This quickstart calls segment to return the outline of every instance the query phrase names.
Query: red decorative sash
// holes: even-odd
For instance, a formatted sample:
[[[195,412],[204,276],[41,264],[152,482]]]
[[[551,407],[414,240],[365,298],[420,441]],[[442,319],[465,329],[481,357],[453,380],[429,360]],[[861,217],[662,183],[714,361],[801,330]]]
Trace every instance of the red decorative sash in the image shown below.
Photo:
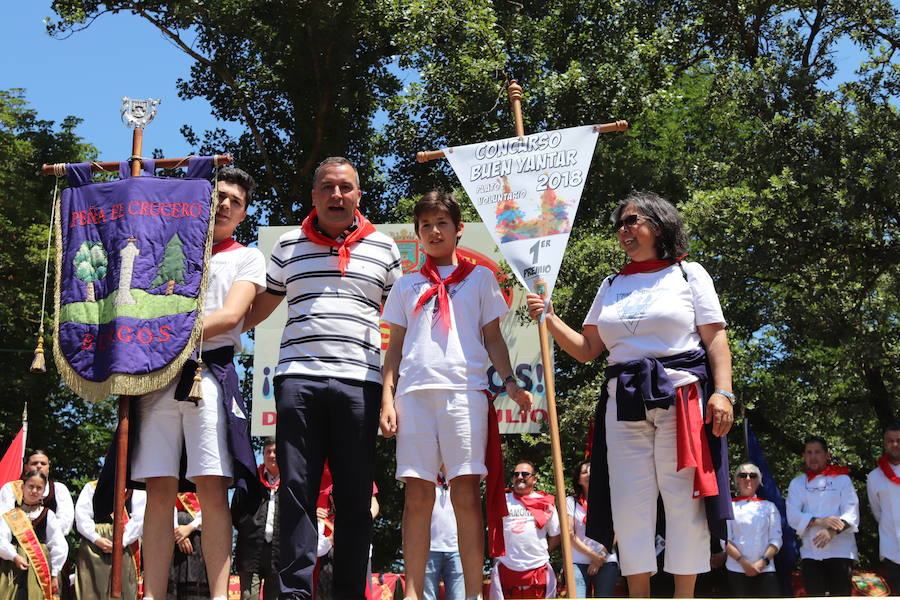
[[[246,246],[236,241],[233,237],[230,237],[225,240],[219,242],[213,245],[211,251],[213,255],[223,252],[232,251]]]
[[[583,524],[586,525],[587,519],[587,513],[588,509],[587,502],[583,495],[579,495],[576,499],[576,502],[582,507],[584,514],[582,521]]]
[[[627,275],[637,273],[641,273],[657,271],[683,260],[688,254],[684,254],[676,260],[665,260],[657,259],[642,261],[632,261],[625,265],[618,273],[620,275]]]
[[[542,598],[546,597],[547,575],[548,564],[535,569],[523,571],[515,571],[499,562],[498,567],[499,582],[506,598]]]
[[[48,558],[41,547],[41,543],[34,530],[31,520],[23,510],[16,508],[2,515],[16,539],[27,555],[30,568],[34,570],[45,600],[53,600],[51,568]]]
[[[176,509],[185,511],[189,513],[192,519],[196,519],[197,515],[201,513],[201,509],[199,501],[195,493],[191,492],[185,493],[178,493],[176,497]]]
[[[314,208],[310,214],[303,221],[301,227],[305,237],[318,244],[338,248],[338,267],[343,277],[351,256],[350,245],[362,239],[376,231],[373,225],[357,210],[355,216],[358,227],[340,242],[321,233],[315,227],[315,221],[318,211]]]
[[[830,464],[821,470],[816,472],[809,470],[804,470],[808,482],[820,475],[828,476],[849,475],[849,468],[845,466],[841,466]]]
[[[438,269],[434,263],[431,256],[427,256],[425,263],[420,270],[420,274],[433,284],[419,298],[413,312],[419,311],[426,302],[436,294],[439,314],[445,329],[449,329],[451,325],[451,319],[447,286],[464,280],[474,269],[476,265],[457,254],[458,265],[447,278],[441,279]]]
[[[883,454],[878,460],[877,463],[886,478],[895,484],[900,485],[900,477],[897,476],[894,471],[891,463],[887,454]]]

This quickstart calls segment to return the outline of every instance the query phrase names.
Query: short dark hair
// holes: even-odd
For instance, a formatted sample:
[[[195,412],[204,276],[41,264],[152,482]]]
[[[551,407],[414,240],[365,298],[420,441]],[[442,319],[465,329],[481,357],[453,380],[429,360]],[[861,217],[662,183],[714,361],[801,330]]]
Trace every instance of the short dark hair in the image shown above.
[[[263,438],[263,442],[262,444],[264,448],[269,446],[276,445],[276,438],[270,436]]]
[[[676,260],[686,253],[688,245],[687,233],[680,214],[673,204],[653,192],[633,191],[620,201],[610,216],[613,224],[618,222],[624,209],[631,204],[643,215],[660,231],[660,235],[656,238],[656,248],[659,260]]]
[[[823,437],[816,435],[808,435],[804,440],[804,450],[805,446],[811,443],[820,443],[824,451],[829,451],[828,443]]]
[[[23,483],[27,481],[33,477],[38,476],[44,481],[45,485],[47,484],[48,480],[47,476],[43,472],[36,470],[31,470],[22,474],[21,480]]]
[[[883,434],[885,434],[890,431],[900,431],[900,422],[893,422],[886,425],[883,430]]]
[[[353,163],[344,157],[337,156],[333,156],[327,158],[320,162],[314,172],[313,181],[313,188],[317,185],[323,170],[331,166],[349,165],[353,169],[356,181],[357,188],[359,188],[360,184],[358,171]]]
[[[535,464],[531,461],[526,459],[524,460],[519,460],[515,462],[513,466],[515,466],[521,464],[527,464],[531,467],[532,473],[532,474],[536,474],[536,469]]]
[[[25,458],[24,463],[27,464],[33,456],[38,455],[42,455],[47,457],[49,464],[49,454],[45,450],[41,449],[35,449],[28,453]]]
[[[589,460],[582,460],[576,464],[571,473],[572,480],[573,494],[576,499],[585,495],[585,491],[580,484],[580,480],[582,468],[586,465],[590,465],[591,461]]]
[[[217,180],[226,181],[238,185],[244,189],[246,197],[246,204],[249,205],[256,185],[255,181],[248,173],[241,169],[236,167],[224,166],[219,169],[216,176]]]
[[[441,191],[433,190],[423,195],[413,208],[414,226],[414,231],[418,234],[418,229],[419,219],[426,214],[435,211],[444,211],[448,212],[454,224],[458,229],[462,219],[460,206],[458,202],[452,194]]]

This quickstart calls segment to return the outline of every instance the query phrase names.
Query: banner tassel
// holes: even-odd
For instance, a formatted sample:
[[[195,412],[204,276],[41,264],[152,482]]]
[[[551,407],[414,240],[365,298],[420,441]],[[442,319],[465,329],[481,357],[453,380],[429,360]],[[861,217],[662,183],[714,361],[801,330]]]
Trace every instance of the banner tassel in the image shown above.
[[[196,404],[202,399],[202,361],[198,359],[198,365],[196,369],[188,399],[192,401]]]
[[[46,373],[46,364],[43,345],[43,333],[42,328],[39,334],[36,348],[34,352],[34,357],[30,368],[30,372],[35,373]]]

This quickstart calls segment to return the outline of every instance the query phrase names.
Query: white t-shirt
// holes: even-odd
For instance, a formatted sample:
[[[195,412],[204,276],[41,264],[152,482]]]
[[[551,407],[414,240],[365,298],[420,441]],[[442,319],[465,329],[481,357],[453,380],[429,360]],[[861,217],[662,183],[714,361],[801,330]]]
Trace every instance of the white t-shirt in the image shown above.
[[[734,520],[727,520],[727,528],[728,538],[749,561],[754,562],[761,558],[770,544],[780,549],[782,544],[781,518],[777,508],[771,501],[742,500],[733,504]],[[728,556],[726,562],[726,567],[729,571],[744,574],[743,567],[733,558]],[[773,561],[762,569],[762,572],[775,572],[775,566]]]
[[[876,467],[867,477],[867,492],[872,512],[878,522],[880,556],[900,565],[900,485],[895,484],[885,476],[880,467]],[[890,465],[895,475],[900,475],[900,465]]]
[[[488,388],[487,371],[491,364],[483,342],[481,328],[509,311],[492,271],[484,267],[477,266],[464,280],[448,286],[451,321],[449,331],[444,327],[437,311],[437,293],[419,311],[413,312],[418,299],[433,284],[418,272],[406,274],[396,282],[387,299],[382,317],[384,321],[406,328],[399,373],[397,396],[407,392],[421,389],[482,390]],[[457,266],[438,266],[440,277],[447,278]]]
[[[431,521],[431,537],[430,550],[438,552],[458,552],[457,523],[450,496],[450,489],[441,485],[436,485],[436,492]]]
[[[531,570],[545,565],[549,560],[548,543],[547,538],[560,535],[560,523],[556,507],[552,506],[552,515],[543,528],[538,529],[533,516],[528,510],[517,498],[513,492],[506,493],[506,499],[509,515],[503,518],[503,530],[506,554],[496,559],[511,570],[522,571]],[[531,497],[538,497],[538,493],[532,492]]]
[[[217,253],[211,256],[208,264],[209,276],[204,308],[204,314],[210,314],[222,308],[233,283],[237,281],[249,281],[255,285],[257,295],[266,289],[266,268],[265,259],[261,251],[256,248],[241,247],[231,250]],[[241,349],[240,335],[243,322],[243,317],[234,329],[203,340],[202,346],[205,351],[222,347],[233,346],[237,354]]]
[[[681,262],[688,277],[687,282],[678,265],[674,264],[659,271],[616,276],[611,283],[608,276],[601,285],[583,325],[596,325],[601,338],[609,352],[608,364],[617,364],[648,357],[659,358],[674,355],[699,348],[701,339],[696,326],[717,323],[726,323],[710,276],[700,264],[691,262]],[[666,369],[674,387],[694,382],[696,378],[686,373]]]
[[[572,496],[567,496],[566,501],[566,507],[567,513],[572,521],[575,535],[593,551],[599,553],[606,548],[602,544],[586,536],[586,525],[584,521],[586,514],[585,510],[581,504],[577,504]],[[592,564],[592,558],[579,551],[573,545],[572,550],[573,564]],[[609,553],[607,557],[607,562],[619,562],[615,553]]]

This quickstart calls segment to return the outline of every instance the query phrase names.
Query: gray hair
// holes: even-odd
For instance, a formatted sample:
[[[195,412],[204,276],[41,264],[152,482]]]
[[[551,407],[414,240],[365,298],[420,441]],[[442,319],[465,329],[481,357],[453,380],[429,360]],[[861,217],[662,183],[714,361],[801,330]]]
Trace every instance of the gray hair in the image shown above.
[[[656,239],[656,248],[659,260],[676,260],[686,253],[688,245],[688,237],[680,214],[673,204],[653,192],[633,191],[620,201],[610,217],[612,224],[617,223],[623,211],[627,206],[632,205],[651,222],[654,227],[659,230],[660,234]]]
[[[738,475],[739,473],[744,472],[757,473],[760,483],[762,483],[762,475],[760,470],[758,466],[753,463],[748,462],[740,465],[735,469],[734,474],[734,480],[737,485]]]
[[[313,186],[315,187],[320,179],[321,174],[327,167],[336,166],[349,165],[353,170],[355,177],[357,188],[360,188],[360,184],[358,172],[355,166],[347,159],[343,157],[334,156],[324,159],[317,167],[314,173],[313,182]]]

